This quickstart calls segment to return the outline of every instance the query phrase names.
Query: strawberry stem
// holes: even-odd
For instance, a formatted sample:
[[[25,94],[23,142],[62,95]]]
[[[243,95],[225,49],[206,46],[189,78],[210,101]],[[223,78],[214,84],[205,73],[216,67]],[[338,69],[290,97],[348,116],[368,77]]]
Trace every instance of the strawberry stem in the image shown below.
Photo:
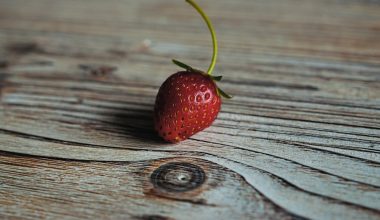
[[[202,17],[206,23],[208,27],[212,37],[213,47],[213,53],[212,60],[207,71],[207,74],[211,75],[216,63],[218,51],[218,47],[217,42],[216,35],[212,25],[211,22],[208,17],[204,12],[200,6],[192,0],[186,0],[186,2],[187,2],[197,10]]]

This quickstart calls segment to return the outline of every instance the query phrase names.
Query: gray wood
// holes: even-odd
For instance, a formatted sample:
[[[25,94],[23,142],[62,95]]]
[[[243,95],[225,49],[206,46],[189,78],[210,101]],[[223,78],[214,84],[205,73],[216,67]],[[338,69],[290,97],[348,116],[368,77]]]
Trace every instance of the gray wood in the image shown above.
[[[222,110],[211,127],[178,144],[166,144],[155,135],[152,125],[152,109],[159,86],[171,74],[180,70],[169,61],[175,58],[205,70],[211,55],[211,44],[207,29],[198,14],[183,1],[118,1],[0,0],[0,219],[13,219],[224,219],[380,219],[380,4],[376,1],[310,1],[285,0],[281,1],[209,0],[199,1],[215,25],[220,43],[220,54],[215,72],[225,76],[219,86],[235,96],[230,100],[223,100]]]

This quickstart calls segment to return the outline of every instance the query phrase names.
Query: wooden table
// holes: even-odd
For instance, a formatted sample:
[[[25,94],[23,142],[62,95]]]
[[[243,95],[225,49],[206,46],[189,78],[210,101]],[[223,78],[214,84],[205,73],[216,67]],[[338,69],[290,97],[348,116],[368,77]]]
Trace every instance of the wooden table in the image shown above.
[[[380,1],[360,0],[335,1],[287,0],[280,1],[252,0],[203,0],[199,2],[214,23],[220,43],[220,54],[215,73],[225,75],[219,86],[235,96],[230,100],[224,100],[221,112],[211,127],[178,144],[167,144],[157,137],[152,128],[152,109],[159,86],[171,74],[179,70],[170,60],[175,58],[205,70],[211,57],[211,43],[208,30],[198,14],[183,1],[163,0],[108,0],[29,0],[0,0],[0,219],[186,219],[380,219]]]

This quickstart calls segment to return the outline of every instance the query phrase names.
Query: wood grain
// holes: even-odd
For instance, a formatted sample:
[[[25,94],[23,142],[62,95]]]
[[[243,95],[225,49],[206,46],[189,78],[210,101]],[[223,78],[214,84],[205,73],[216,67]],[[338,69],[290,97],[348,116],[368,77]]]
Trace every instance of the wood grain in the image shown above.
[[[202,69],[207,67],[211,54],[211,43],[205,26],[198,15],[182,1],[157,0],[119,1],[0,0],[0,219],[13,219],[275,219],[380,219],[380,5],[378,1],[288,0],[283,1],[245,0],[205,0],[200,2],[215,25],[220,43],[220,56],[215,71],[225,76],[219,86],[235,96],[230,100],[224,100],[220,114],[211,127],[176,145],[166,144],[152,130],[152,112],[155,96],[161,83],[178,69],[169,62],[172,57]]]

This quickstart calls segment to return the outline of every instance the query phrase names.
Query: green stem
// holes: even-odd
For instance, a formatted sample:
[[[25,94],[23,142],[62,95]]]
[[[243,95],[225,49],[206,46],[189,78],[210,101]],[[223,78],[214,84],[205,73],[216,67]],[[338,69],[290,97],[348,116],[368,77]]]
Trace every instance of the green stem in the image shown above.
[[[207,74],[211,75],[216,63],[218,51],[217,39],[216,38],[215,32],[211,23],[208,17],[200,7],[199,5],[192,0],[186,0],[186,2],[187,2],[197,10],[202,17],[206,23],[210,31],[212,37],[213,47],[213,53],[212,60],[207,71]]]

